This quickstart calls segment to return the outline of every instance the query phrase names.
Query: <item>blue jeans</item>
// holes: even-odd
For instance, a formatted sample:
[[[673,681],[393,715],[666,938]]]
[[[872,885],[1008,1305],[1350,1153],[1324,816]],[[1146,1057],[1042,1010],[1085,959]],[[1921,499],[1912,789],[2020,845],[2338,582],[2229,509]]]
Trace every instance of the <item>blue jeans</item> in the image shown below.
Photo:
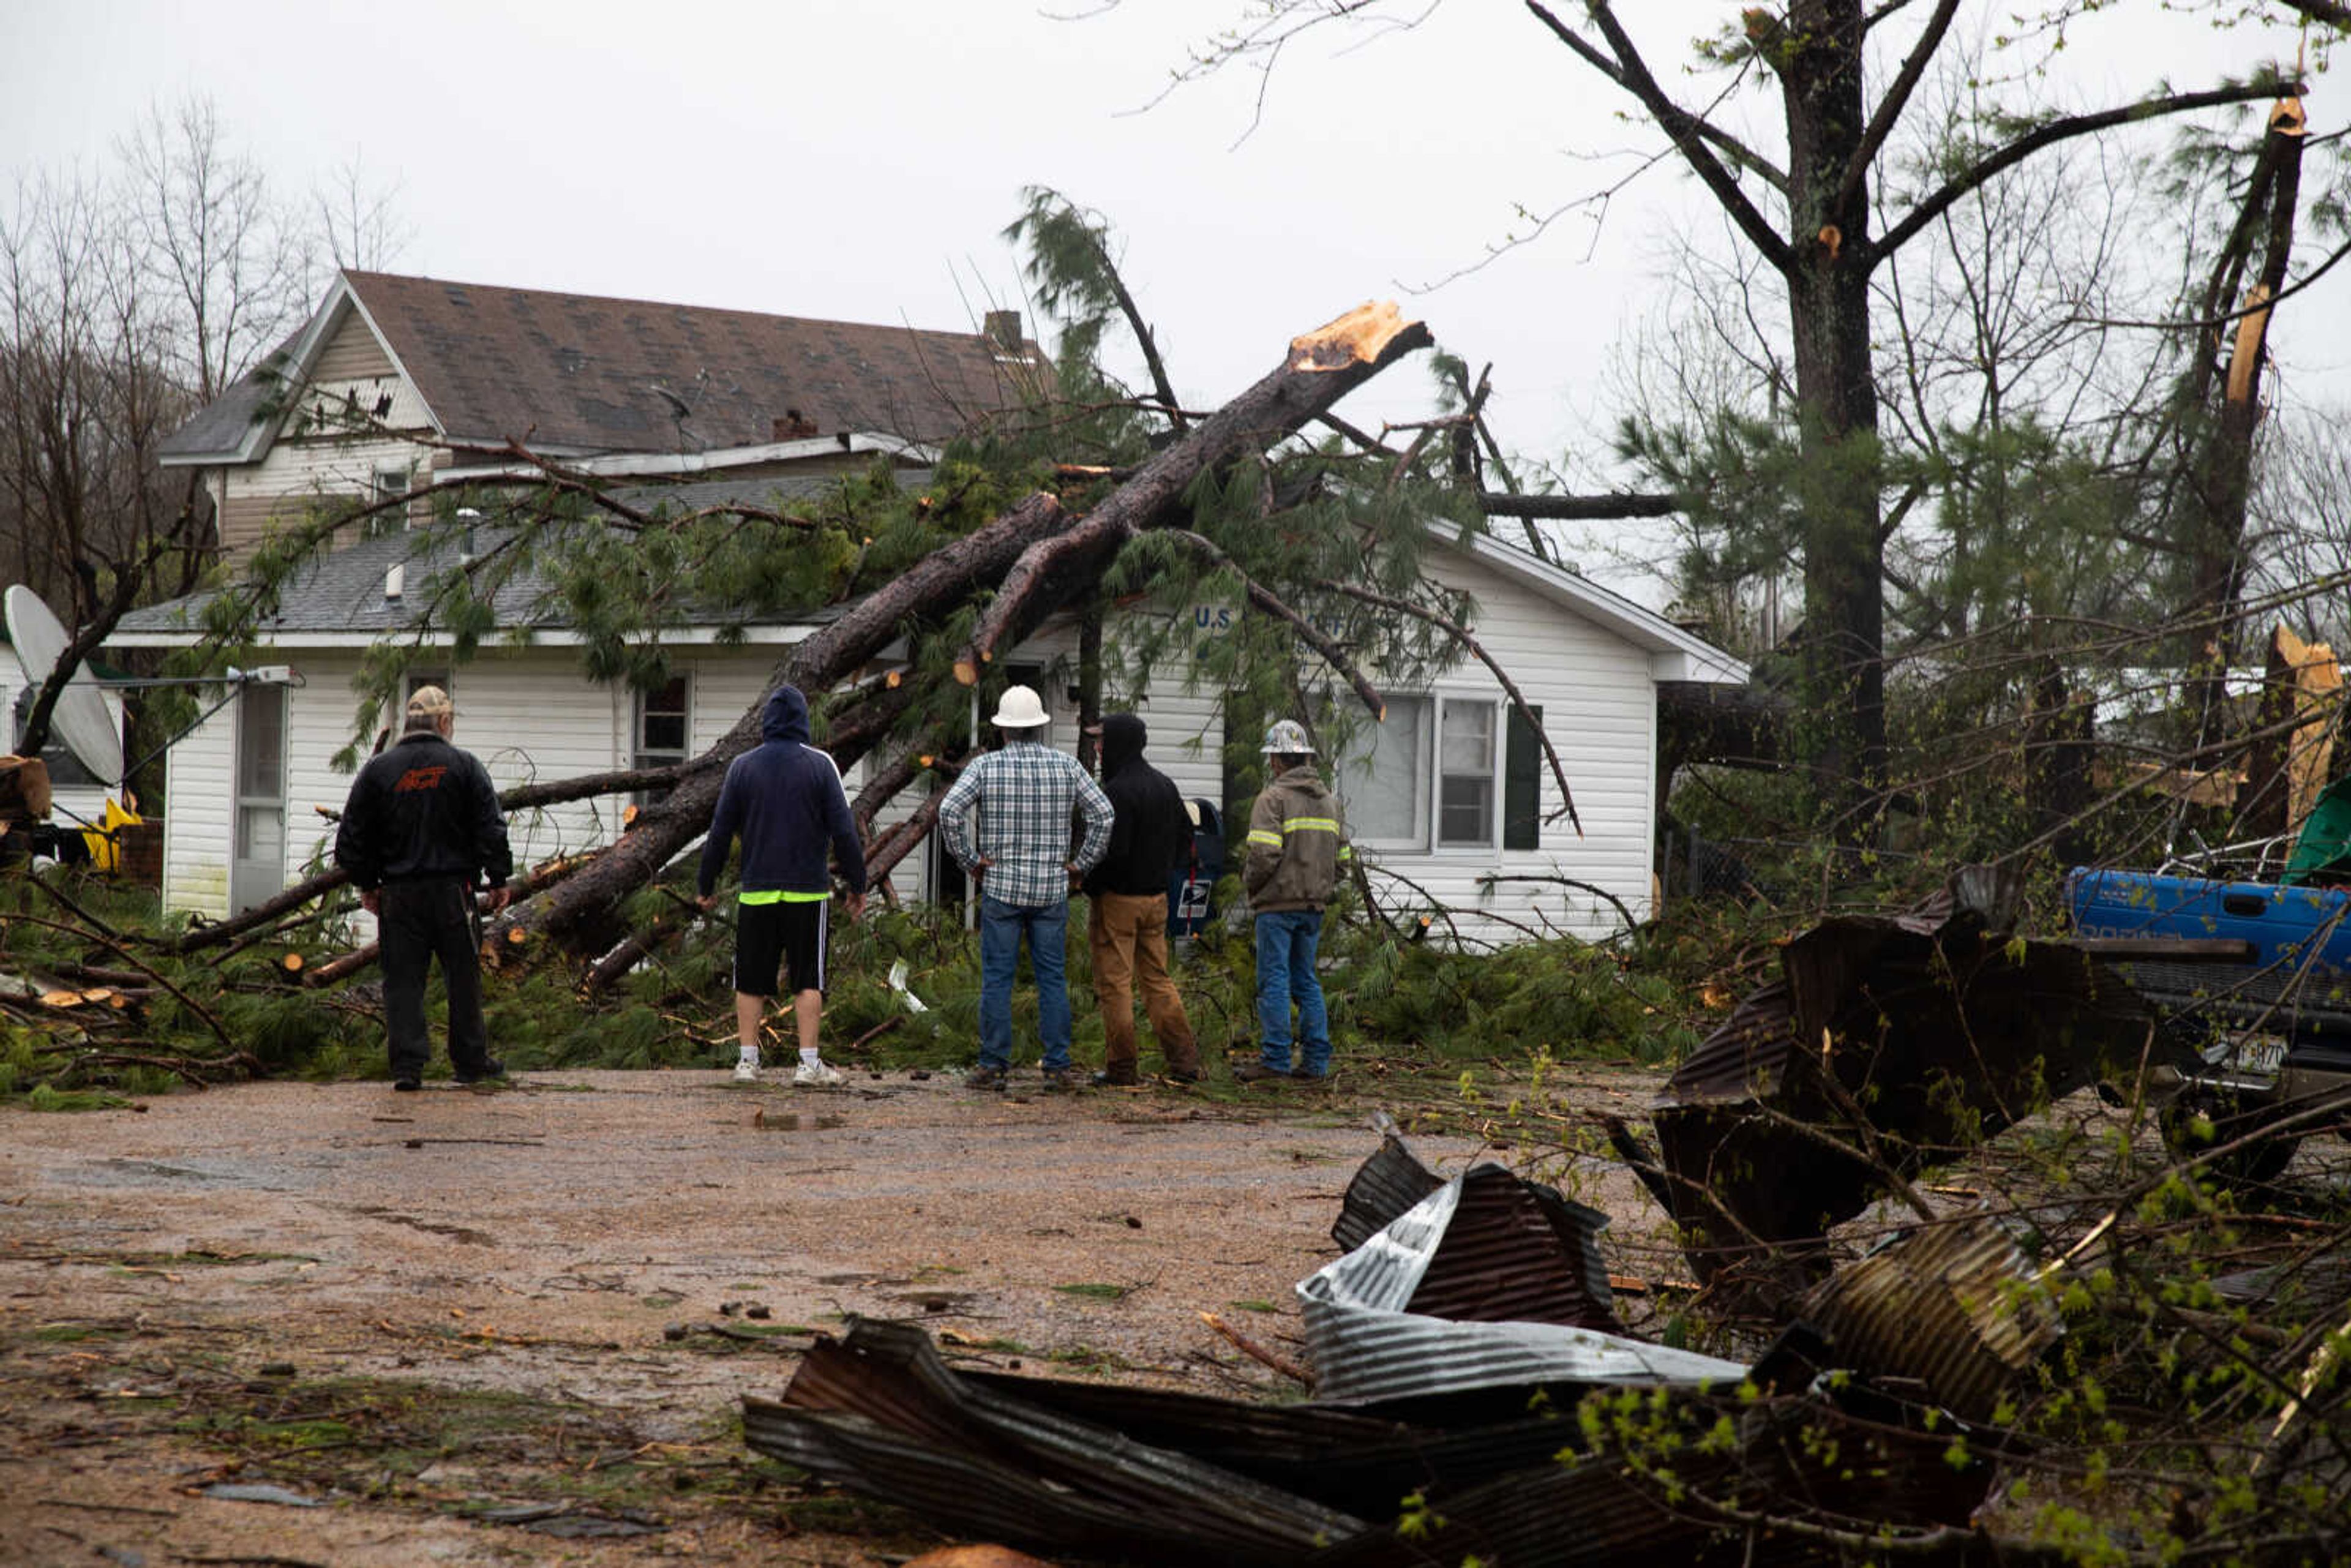
[[[980,1066],[1008,1069],[1012,1044],[1011,998],[1020,943],[1026,936],[1039,996],[1039,1030],[1043,1047],[1042,1066],[1049,1071],[1069,1068],[1072,1024],[1065,977],[1064,947],[1067,915],[1066,899],[1040,908],[1013,905],[982,894],[979,918],[982,990],[979,1009]]]
[[[1256,916],[1258,999],[1264,1065],[1279,1071],[1290,1071],[1292,1040],[1291,1003],[1297,1003],[1301,1072],[1309,1077],[1320,1077],[1329,1073],[1332,1052],[1324,999],[1315,966],[1323,914],[1318,910],[1263,912]]]

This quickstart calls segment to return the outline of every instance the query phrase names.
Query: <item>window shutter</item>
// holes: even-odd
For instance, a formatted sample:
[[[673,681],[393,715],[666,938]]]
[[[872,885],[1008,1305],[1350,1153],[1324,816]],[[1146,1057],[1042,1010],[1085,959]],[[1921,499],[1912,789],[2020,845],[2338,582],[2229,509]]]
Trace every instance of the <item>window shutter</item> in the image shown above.
[[[1538,727],[1541,715],[1541,706],[1531,706],[1534,723],[1514,704],[1507,707],[1502,843],[1505,850],[1532,850],[1539,847],[1541,836],[1540,810],[1542,751]]]

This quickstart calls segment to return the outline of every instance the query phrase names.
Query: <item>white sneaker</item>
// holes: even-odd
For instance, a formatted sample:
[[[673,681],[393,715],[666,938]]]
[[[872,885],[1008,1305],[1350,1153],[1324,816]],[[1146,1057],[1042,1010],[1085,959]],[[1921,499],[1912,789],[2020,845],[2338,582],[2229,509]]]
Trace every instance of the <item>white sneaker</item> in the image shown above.
[[[814,1064],[803,1062],[797,1067],[793,1079],[794,1086],[839,1086],[844,1082],[843,1075],[829,1064],[820,1061]]]
[[[734,1068],[734,1081],[737,1082],[755,1082],[758,1081],[759,1066],[756,1061],[739,1060]]]

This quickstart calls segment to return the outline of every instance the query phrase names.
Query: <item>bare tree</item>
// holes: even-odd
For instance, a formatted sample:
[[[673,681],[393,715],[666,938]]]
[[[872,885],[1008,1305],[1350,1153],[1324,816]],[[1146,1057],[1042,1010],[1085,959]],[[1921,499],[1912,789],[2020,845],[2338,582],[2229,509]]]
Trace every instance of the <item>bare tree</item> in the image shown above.
[[[191,97],[170,110],[154,105],[120,144],[126,212],[153,285],[172,300],[177,320],[172,368],[204,402],[215,397],[288,333],[308,312],[311,246],[297,221],[272,191],[258,163],[227,146],[210,99]]]
[[[38,747],[57,690],[132,607],[193,589],[213,550],[210,507],[193,472],[169,475],[157,462],[161,443],[198,407],[221,392],[295,328],[309,308],[308,258],[326,250],[308,238],[298,213],[276,198],[256,162],[231,148],[210,102],[193,97],[169,110],[154,106],[118,144],[116,160],[99,174],[23,175],[0,222],[0,565],[57,604],[77,630],[63,661],[33,706],[19,743]],[[399,238],[388,195],[367,196],[355,162],[345,169],[347,238],[381,251]]]
[[[402,218],[399,204],[402,187],[399,180],[372,181],[357,150],[348,160],[337,165],[312,190],[312,216],[318,239],[326,247],[327,258],[336,269],[380,271],[396,262],[413,235],[412,226]]]

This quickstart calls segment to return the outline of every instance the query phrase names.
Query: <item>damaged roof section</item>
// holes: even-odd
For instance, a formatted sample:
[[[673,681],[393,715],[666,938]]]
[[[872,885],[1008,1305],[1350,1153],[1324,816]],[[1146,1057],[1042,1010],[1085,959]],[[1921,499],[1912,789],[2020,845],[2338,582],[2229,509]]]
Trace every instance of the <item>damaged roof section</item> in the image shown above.
[[[1525,1180],[1490,1165],[1477,1166],[1443,1242],[1415,1293],[1415,1310],[1434,1316],[1476,1321],[1526,1320],[1614,1331],[1620,1330],[1598,1234],[1610,1223],[1605,1213],[1569,1200],[1553,1186]],[[1330,1235],[1344,1253],[1352,1252],[1447,1184],[1411,1152],[1384,1112],[1374,1118],[1384,1142],[1351,1180]]]
[[[1710,1284],[1729,1274],[1800,1289],[1825,1270],[1824,1233],[1926,1164],[1992,1136],[2060,1096],[2109,1075],[2127,1075],[2147,1047],[2155,1021],[2143,1001],[2112,968],[2069,945],[2009,937],[2016,889],[2014,877],[1972,867],[1919,909],[1896,916],[1844,916],[1825,921],[1786,944],[1781,980],[1754,992],[1683,1062],[1651,1111],[1664,1169],[1643,1174],[1685,1233],[1685,1249],[1699,1279]]]

